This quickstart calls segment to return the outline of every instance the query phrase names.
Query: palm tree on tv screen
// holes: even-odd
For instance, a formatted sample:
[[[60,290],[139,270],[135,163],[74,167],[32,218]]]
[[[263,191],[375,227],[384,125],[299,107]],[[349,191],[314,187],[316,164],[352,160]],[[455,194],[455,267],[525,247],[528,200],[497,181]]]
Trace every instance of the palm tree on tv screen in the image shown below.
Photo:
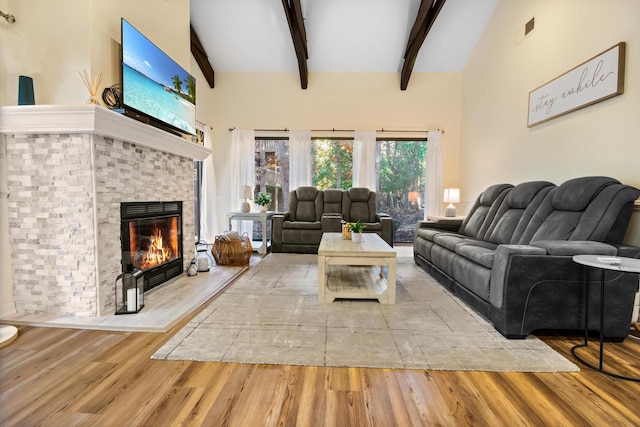
[[[195,80],[192,76],[188,76],[185,80],[187,92],[188,92],[188,98],[191,102],[195,104],[196,88],[196,84]]]
[[[173,81],[174,88],[179,94],[182,90],[182,83],[181,79],[179,75],[175,75],[172,77]]]

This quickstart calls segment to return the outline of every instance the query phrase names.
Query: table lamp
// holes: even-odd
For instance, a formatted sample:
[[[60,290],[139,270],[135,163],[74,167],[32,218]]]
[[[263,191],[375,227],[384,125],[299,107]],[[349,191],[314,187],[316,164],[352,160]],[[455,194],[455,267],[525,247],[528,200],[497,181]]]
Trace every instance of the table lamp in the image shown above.
[[[251,186],[245,185],[242,189],[243,196],[244,200],[243,204],[242,202],[241,212],[250,212],[251,208],[249,203],[247,199],[251,199],[253,195],[252,194],[252,190]]]
[[[446,217],[456,217],[456,208],[452,203],[460,203],[460,190],[457,188],[444,189],[444,202],[449,204],[446,209],[445,214]]]

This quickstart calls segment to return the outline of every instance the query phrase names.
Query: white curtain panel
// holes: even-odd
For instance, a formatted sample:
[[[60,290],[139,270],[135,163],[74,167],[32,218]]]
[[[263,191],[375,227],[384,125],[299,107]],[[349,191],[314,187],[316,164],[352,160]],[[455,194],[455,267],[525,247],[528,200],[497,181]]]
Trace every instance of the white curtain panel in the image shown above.
[[[255,185],[255,132],[252,130],[247,130],[233,129],[231,136],[231,153],[230,164],[231,168],[230,185],[230,198],[228,211],[240,212],[243,201],[243,189],[246,184],[253,189]],[[237,229],[241,234],[247,232],[250,238],[252,237],[253,222],[249,221],[239,221],[240,225]]]
[[[353,156],[353,187],[364,187],[368,188],[372,191],[377,191],[377,179],[375,167],[376,157],[376,130],[356,130],[354,135]]]
[[[289,188],[293,190],[301,186],[312,186],[312,178],[311,174],[312,164],[311,139],[311,130],[291,130],[289,133]]]
[[[214,167],[213,154],[210,154],[203,162],[203,166],[201,188],[201,199],[200,238],[211,244],[215,240],[215,236],[220,234],[215,214],[216,210],[217,196],[216,191],[217,187]],[[204,135],[204,146],[212,151],[211,126],[205,126]]]
[[[431,215],[441,215],[443,204],[442,168],[441,141],[441,131],[429,131],[427,138],[427,157],[425,173],[426,186],[425,187],[425,198],[424,219]]]

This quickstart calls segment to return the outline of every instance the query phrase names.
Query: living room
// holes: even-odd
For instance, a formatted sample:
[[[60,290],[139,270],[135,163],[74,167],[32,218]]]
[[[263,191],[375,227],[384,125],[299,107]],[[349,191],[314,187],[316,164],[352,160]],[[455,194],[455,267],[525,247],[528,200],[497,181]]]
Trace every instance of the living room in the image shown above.
[[[637,30],[640,6],[635,0],[617,0],[609,2],[567,0],[517,2],[500,0],[463,70],[456,72],[413,72],[407,91],[400,91],[398,72],[340,73],[310,72],[308,89],[301,90],[298,72],[216,72],[215,88],[211,89],[190,52],[189,1],[76,1],[68,2],[0,0],[0,10],[13,12],[20,26],[0,26],[2,57],[0,106],[15,105],[19,74],[33,75],[37,104],[83,105],[88,95],[77,72],[85,68],[92,74],[102,73],[104,87],[117,82],[120,17],[126,17],[197,78],[197,119],[212,127],[212,142],[217,184],[217,230],[226,230],[226,212],[232,209],[230,171],[230,129],[442,129],[443,186],[461,188],[460,213],[465,213],[479,193],[490,185],[502,182],[518,183],[531,180],[547,180],[557,184],[578,176],[607,175],[633,187],[640,187],[637,160],[640,148],[634,141],[640,130],[640,89],[636,82],[640,35]],[[529,128],[526,109],[529,92],[620,42],[626,42],[626,72],[624,94]],[[640,246],[640,214],[636,208],[624,243]],[[0,276],[2,308],[13,298],[11,285]],[[523,40],[517,40],[517,32],[534,16],[536,30]],[[5,250],[2,264],[10,257]]]

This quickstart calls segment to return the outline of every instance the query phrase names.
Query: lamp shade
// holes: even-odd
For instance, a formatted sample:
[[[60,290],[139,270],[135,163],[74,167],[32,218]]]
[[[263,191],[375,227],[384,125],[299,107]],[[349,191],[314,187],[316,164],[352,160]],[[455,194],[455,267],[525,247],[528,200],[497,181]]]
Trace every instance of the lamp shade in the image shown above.
[[[252,189],[252,187],[248,185],[244,185],[242,190],[243,196],[243,198],[248,199],[249,199],[253,198]]]
[[[459,203],[460,199],[460,190],[457,188],[450,188],[444,190],[444,200],[442,200],[446,203]]]

